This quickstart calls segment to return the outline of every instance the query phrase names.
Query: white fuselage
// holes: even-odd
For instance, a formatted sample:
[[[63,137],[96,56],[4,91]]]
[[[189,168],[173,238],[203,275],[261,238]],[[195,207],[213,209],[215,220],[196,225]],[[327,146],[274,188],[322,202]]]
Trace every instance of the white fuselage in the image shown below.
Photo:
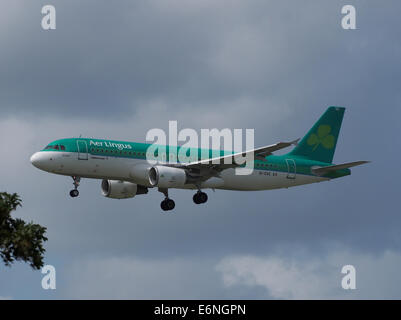
[[[88,153],[64,152],[41,151],[34,154],[31,159],[31,163],[40,169],[51,173],[69,176],[75,176],[85,178],[117,180],[127,181],[143,185],[150,187],[150,184],[143,180],[139,181],[132,176],[133,169],[137,166],[141,168],[152,167],[146,160],[109,156],[99,156]],[[201,188],[211,188],[231,190],[241,190],[245,191],[258,190],[265,190],[281,188],[286,188],[294,186],[329,180],[326,178],[310,175],[299,174],[295,172],[286,172],[262,170],[255,168],[251,175],[235,175],[235,169],[230,168],[222,171],[219,178],[213,177],[201,184]],[[188,184],[181,189],[196,189],[196,185]]]

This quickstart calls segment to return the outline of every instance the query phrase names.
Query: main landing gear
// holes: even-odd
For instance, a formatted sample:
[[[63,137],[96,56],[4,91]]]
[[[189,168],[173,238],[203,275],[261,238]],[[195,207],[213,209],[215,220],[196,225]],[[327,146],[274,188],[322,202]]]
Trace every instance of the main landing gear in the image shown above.
[[[161,192],[165,195],[165,199],[161,202],[161,209],[164,211],[169,211],[174,209],[175,207],[175,202],[171,199],[168,196],[168,189],[160,189],[159,187],[159,192]]]
[[[175,202],[171,199],[169,198],[168,193],[168,189],[166,188],[158,188],[158,191],[164,194],[165,198],[161,203],[160,205],[162,210],[165,211],[169,211],[174,209],[175,207]],[[206,193],[201,191],[200,188],[199,188],[197,193],[194,194],[193,199],[194,203],[199,204],[206,203],[208,199],[208,197]]]
[[[195,195],[194,193],[193,200],[195,204],[201,204],[207,202],[208,198],[207,194],[199,190]]]
[[[74,198],[79,196],[79,194],[78,187],[80,183],[80,179],[81,179],[80,177],[72,176],[73,181],[74,179],[73,186],[74,184],[74,189],[70,191],[70,196]]]

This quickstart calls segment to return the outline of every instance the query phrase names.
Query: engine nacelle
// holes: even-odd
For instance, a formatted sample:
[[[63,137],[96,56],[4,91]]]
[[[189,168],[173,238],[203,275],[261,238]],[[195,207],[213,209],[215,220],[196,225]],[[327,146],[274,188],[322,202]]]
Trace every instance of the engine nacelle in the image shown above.
[[[106,197],[116,199],[120,199],[131,198],[138,194],[144,194],[148,192],[147,188],[142,186],[138,186],[137,184],[125,181],[108,180],[104,179],[101,184],[102,194]]]
[[[149,171],[152,166],[150,164],[146,163],[140,163],[135,165],[134,165],[132,169],[130,171],[130,177],[138,184],[146,186],[152,186],[149,182]]]
[[[169,167],[165,166],[155,166],[149,169],[149,182],[152,186],[156,186],[160,188],[176,188],[183,187],[187,180],[187,176],[185,170],[178,168]]]

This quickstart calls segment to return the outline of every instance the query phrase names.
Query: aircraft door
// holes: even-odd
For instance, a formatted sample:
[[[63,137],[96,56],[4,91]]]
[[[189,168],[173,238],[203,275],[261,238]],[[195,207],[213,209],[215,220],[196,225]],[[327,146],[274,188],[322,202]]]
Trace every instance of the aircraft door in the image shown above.
[[[88,149],[87,142],[83,140],[77,140],[78,154],[78,160],[88,160]]]
[[[296,165],[294,160],[292,159],[286,159],[287,167],[288,171],[287,176],[288,179],[295,179],[296,177]]]

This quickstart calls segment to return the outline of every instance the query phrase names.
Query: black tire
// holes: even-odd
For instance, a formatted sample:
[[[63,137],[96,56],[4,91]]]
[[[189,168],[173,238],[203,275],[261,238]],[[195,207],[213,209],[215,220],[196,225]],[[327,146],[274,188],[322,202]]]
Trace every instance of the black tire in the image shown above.
[[[79,196],[79,191],[75,189],[70,191],[70,196],[74,198]]]
[[[169,210],[167,209],[166,200],[163,200],[160,205],[162,210],[165,211]]]
[[[196,204],[200,204],[201,203],[199,198],[199,194],[197,193],[195,194],[194,194],[193,198],[193,202]]]
[[[198,193],[194,194],[193,199],[194,203],[199,204],[201,204],[207,202],[208,198],[207,194],[203,192],[196,192]]]
[[[166,204],[167,210],[173,210],[175,207],[175,202],[173,201],[174,200],[168,199]]]
[[[199,199],[200,203],[204,203],[207,202],[208,198],[207,194],[203,192],[202,191],[199,195]]]

